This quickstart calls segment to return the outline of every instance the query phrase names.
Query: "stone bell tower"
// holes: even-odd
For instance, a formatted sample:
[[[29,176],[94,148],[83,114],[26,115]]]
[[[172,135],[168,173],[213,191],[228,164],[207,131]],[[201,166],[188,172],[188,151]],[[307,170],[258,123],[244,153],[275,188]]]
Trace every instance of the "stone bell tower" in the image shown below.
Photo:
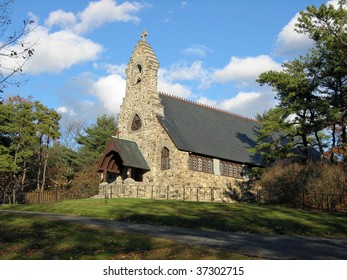
[[[153,167],[155,159],[152,155],[156,149],[157,135],[160,124],[158,123],[157,114],[163,115],[164,110],[161,104],[157,89],[157,85],[159,64],[158,60],[153,50],[150,45],[146,40],[148,34],[145,30],[141,35],[141,39],[137,43],[130,58],[126,71],[126,91],[118,117],[118,137],[124,139],[133,141],[137,143],[149,165]]]
[[[136,46],[129,61],[128,66],[126,70],[127,84],[126,93],[129,94],[145,92],[148,94],[154,93],[157,94],[157,76],[159,67],[159,63],[153,50],[150,45],[146,40],[148,34],[145,30],[141,35],[142,39],[138,41]]]

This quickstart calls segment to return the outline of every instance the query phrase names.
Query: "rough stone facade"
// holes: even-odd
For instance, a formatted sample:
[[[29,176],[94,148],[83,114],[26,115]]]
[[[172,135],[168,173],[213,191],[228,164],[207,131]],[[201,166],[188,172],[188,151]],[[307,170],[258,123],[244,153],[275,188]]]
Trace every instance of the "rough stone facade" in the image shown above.
[[[118,138],[136,142],[151,170],[142,173],[142,182],[136,182],[131,179],[122,180],[119,175],[115,182],[109,185],[104,184],[100,185],[100,195],[123,197],[139,197],[169,199],[196,200],[203,197],[205,201],[225,201],[225,190],[232,188],[237,188],[237,182],[243,178],[234,178],[220,175],[220,159],[213,159],[212,173],[189,170],[189,152],[178,150],[170,137],[158,120],[157,115],[164,115],[164,108],[161,103],[160,95],[157,90],[157,86],[159,63],[150,45],[142,38],[137,44],[133,52],[126,70],[126,93],[118,117]],[[169,151],[169,168],[162,171],[162,151],[165,146]]]
[[[202,202],[225,202],[230,203],[235,202],[232,195],[235,188],[230,185],[227,187],[217,187],[213,186],[209,187],[202,187],[195,184],[194,186],[188,185],[154,185],[141,183],[126,179],[124,182],[116,181],[112,183],[101,183],[99,187],[99,194],[96,198],[103,198],[107,199],[112,198],[137,198],[148,199],[171,200]]]

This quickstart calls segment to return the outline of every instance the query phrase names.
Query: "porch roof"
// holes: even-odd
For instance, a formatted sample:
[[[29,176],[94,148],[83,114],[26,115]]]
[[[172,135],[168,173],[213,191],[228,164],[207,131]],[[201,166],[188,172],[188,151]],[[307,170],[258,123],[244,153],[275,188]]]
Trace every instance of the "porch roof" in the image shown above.
[[[136,142],[117,138],[112,136],[104,151],[103,156],[98,169],[99,171],[103,170],[102,166],[104,160],[108,154],[112,151],[117,152],[121,158],[124,166],[142,169],[145,170],[151,170],[147,163],[142,154]]]

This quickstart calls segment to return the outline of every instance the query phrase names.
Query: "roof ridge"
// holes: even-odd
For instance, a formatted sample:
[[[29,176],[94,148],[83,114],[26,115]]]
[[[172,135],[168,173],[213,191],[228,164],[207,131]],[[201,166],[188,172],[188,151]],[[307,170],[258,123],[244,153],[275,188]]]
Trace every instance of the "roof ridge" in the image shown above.
[[[181,97],[171,94],[159,91],[159,95],[163,95],[179,100],[197,105],[203,107],[216,111],[224,113],[235,116],[239,118],[245,119],[251,121],[258,123],[262,123],[254,118],[247,117],[240,114],[234,113],[227,110],[223,109],[210,105],[198,102]]]

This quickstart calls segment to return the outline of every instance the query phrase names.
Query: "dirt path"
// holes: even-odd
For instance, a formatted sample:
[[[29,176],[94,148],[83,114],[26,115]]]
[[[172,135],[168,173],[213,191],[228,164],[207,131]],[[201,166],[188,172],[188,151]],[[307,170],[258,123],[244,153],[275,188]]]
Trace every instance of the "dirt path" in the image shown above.
[[[173,227],[160,226],[122,222],[101,219],[67,215],[23,211],[5,210],[0,210],[0,212],[32,216],[40,216],[59,221],[79,223],[106,228],[111,230],[142,234],[174,240],[193,245],[207,246],[225,250],[230,250],[241,253],[246,255],[260,257],[266,259],[284,259],[288,260],[293,259],[321,259],[326,260],[334,259],[347,260],[347,238],[338,238],[298,237],[278,235],[279,236],[245,233],[197,230]]]

